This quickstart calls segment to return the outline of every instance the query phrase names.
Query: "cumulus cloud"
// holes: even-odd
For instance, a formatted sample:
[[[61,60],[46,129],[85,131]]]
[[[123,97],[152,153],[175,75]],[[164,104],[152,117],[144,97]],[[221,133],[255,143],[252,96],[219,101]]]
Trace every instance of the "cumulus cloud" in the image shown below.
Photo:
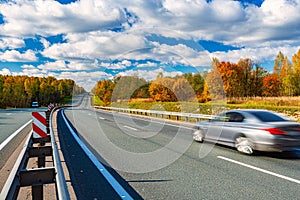
[[[96,30],[103,30],[119,26],[126,21],[125,20],[124,12],[117,7],[112,7],[109,1],[84,0],[64,5],[56,1],[45,1],[39,0],[35,1],[27,0],[17,0],[7,3],[1,3],[0,6],[1,13],[5,18],[5,23],[0,26],[0,34],[3,34],[13,36],[29,36],[40,35],[44,36],[55,35],[62,33],[77,32],[84,32]]]
[[[59,79],[71,79],[75,81],[76,81],[76,83],[83,87],[88,91],[89,91],[94,87],[96,82],[101,79],[109,79],[113,77],[111,75],[106,73],[106,72],[99,71],[91,72],[83,71],[81,72],[64,72],[57,74],[53,73],[52,75],[58,78]]]
[[[69,34],[64,38],[69,41],[66,43],[55,44],[46,49],[41,53],[46,57],[57,59],[84,58],[85,59],[117,59],[127,52],[137,49],[144,48],[146,44],[145,45],[145,40],[142,36],[136,35],[132,35],[121,33],[111,32],[113,31],[103,32],[98,31],[96,32],[91,32],[83,34]]]
[[[160,0],[152,1],[144,0],[134,1],[112,0],[103,1],[93,0],[81,0],[66,4],[61,4],[56,1],[32,0],[14,0],[0,3],[0,12],[5,22],[0,25],[0,61],[7,62],[37,62],[36,66],[23,66],[23,73],[29,73],[53,75],[57,77],[67,77],[76,72],[76,79],[84,84],[83,77],[93,81],[97,77],[87,78],[91,76],[106,77],[111,75],[106,73],[113,71],[118,72],[122,75],[138,73],[149,79],[156,77],[161,65],[200,66],[209,66],[213,55],[221,60],[236,62],[241,58],[251,58],[258,61],[266,59],[273,60],[279,51],[290,57],[300,48],[300,0],[266,0],[259,6],[251,4],[243,5],[240,1],[230,0]],[[224,52],[218,52],[209,53],[204,50],[199,50],[187,44],[190,40],[196,42],[200,40],[210,40],[243,48]],[[42,44],[40,49],[26,50],[26,45],[25,39],[31,38],[36,39]],[[170,38],[177,41],[176,43],[149,40],[150,35],[158,35],[161,40]],[[55,42],[53,44],[47,36],[63,35],[64,43]],[[141,70],[147,67],[153,67],[154,71]],[[44,56],[43,60],[38,60],[40,55]],[[93,71],[85,75],[85,71]],[[180,73],[174,70],[173,74]],[[1,69],[3,73],[8,70]],[[104,73],[95,72],[100,70]]]
[[[0,49],[4,49],[8,48],[10,49],[19,48],[25,46],[25,43],[23,39],[10,37],[2,37],[4,38],[0,38]]]
[[[288,46],[282,46],[284,47],[273,48],[269,47],[251,48],[244,49],[238,50],[234,50],[226,52],[216,52],[212,53],[212,56],[216,57],[220,60],[223,61],[227,61],[236,63],[242,58],[250,58],[254,61],[258,62],[259,63],[264,60],[274,60],[280,51],[289,58],[291,59],[294,54],[300,49],[300,46],[296,46],[292,47]]]
[[[35,54],[32,50],[27,50],[26,52],[22,53],[18,52],[20,51],[12,50],[8,50],[4,52],[0,52],[0,60],[6,62],[28,62],[37,61],[38,59]]]
[[[50,42],[44,38],[42,38],[41,37],[40,42],[43,44],[44,48],[48,48],[50,46]]]
[[[0,74],[3,75],[11,75],[11,73],[9,69],[5,68],[4,68],[0,70]]]
[[[157,63],[152,62],[148,61],[146,63],[142,64],[137,64],[136,67],[139,68],[144,68],[153,67],[157,67]]]
[[[175,77],[177,75],[181,75],[184,73],[177,71],[167,71],[161,68],[157,68],[159,69],[151,70],[152,71],[144,70],[129,70],[122,72],[121,72],[116,76],[128,76],[132,75],[133,76],[137,76],[146,80],[155,80],[157,76],[159,73],[163,73],[164,76],[173,77]]]

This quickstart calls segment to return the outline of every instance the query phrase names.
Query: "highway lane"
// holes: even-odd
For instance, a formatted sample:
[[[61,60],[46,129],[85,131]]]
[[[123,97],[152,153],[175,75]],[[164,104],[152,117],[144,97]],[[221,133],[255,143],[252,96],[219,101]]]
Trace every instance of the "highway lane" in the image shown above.
[[[25,108],[20,108],[16,109],[1,109],[0,112],[0,169],[4,166],[6,162],[9,158],[16,148],[26,136],[29,132],[31,128],[30,122],[31,118],[31,112],[34,111],[41,111],[46,109],[44,108],[31,109]]]
[[[48,109],[46,108],[19,108],[15,109],[0,109],[0,144],[8,137],[18,129],[32,118],[30,114],[35,111],[41,112],[39,111],[45,111]]]
[[[136,117],[128,117],[128,115],[101,111],[92,111],[81,107],[65,110],[66,115],[78,132],[80,136],[88,145],[100,161],[113,167],[117,178],[121,182],[125,182],[143,198],[148,199],[262,199],[298,199],[300,195],[300,181],[299,154],[277,154],[261,153],[255,156],[242,155],[233,149],[208,143],[201,144],[192,141],[192,131],[188,128],[174,125],[159,121]]]

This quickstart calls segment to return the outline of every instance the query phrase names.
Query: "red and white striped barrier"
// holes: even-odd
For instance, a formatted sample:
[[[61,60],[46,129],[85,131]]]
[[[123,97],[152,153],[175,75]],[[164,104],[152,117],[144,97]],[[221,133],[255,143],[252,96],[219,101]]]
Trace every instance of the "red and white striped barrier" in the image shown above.
[[[33,124],[32,122],[33,132],[33,137],[36,138],[43,138],[47,136],[47,128],[46,117],[46,113],[44,112],[32,112]]]

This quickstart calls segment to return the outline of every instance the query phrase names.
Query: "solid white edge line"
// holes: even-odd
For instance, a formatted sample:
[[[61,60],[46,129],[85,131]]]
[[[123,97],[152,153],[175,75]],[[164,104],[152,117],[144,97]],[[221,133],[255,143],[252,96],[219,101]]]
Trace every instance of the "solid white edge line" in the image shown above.
[[[236,164],[249,168],[262,172],[267,174],[281,178],[295,183],[300,184],[300,180],[299,180],[289,177],[275,173],[261,168],[257,167],[247,164],[231,159],[223,156],[216,156],[219,158]]]
[[[16,175],[23,160],[23,158],[27,150],[27,147],[30,140],[32,136],[33,131],[31,129],[30,133],[27,138],[18,156],[17,160],[16,160],[14,165],[10,172],[10,173],[5,183],[5,184],[2,189],[0,195],[0,199],[7,199],[10,188],[12,185]]]
[[[121,185],[116,180],[98,160],[94,155],[85,145],[80,139],[71,127],[66,119],[64,112],[62,112],[62,116],[68,128],[72,134],[74,138],[84,151],[97,168],[110,184],[113,188],[118,194],[122,199],[133,199]]]
[[[4,141],[0,144],[0,152],[14,137],[18,134],[19,134],[20,131],[25,128],[28,124],[32,122],[32,120],[30,120],[22,126],[12,134]]]

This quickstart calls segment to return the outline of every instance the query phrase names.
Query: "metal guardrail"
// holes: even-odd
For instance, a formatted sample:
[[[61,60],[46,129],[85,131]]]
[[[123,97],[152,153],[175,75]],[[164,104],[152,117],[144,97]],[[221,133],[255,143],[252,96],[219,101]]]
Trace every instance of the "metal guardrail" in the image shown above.
[[[56,176],[55,176],[57,192],[58,199],[63,200],[69,200],[70,198],[69,192],[68,191],[64,174],[62,167],[60,158],[53,130],[52,118],[52,114],[58,109],[60,108],[56,107],[51,112],[49,121],[51,122],[49,128],[50,128],[50,132],[51,140],[53,151],[53,157],[54,165],[56,168]]]
[[[32,187],[32,199],[43,199],[43,184],[55,184],[55,187],[57,199],[67,200],[71,198],[68,192],[64,174],[61,163],[53,130],[52,119],[53,113],[60,107],[55,107],[52,111],[50,115],[49,124],[49,135],[44,138],[33,138],[32,130],[23,146],[18,158],[2,190],[0,195],[0,199],[17,199],[21,187],[30,186]],[[38,168],[30,169],[26,168],[28,160],[33,157],[38,157]],[[45,156],[53,156],[53,167],[45,167]],[[51,146],[44,146],[43,144],[51,142]],[[42,144],[38,146],[33,145],[37,143]]]
[[[150,116],[154,116],[156,117],[160,116],[162,118],[168,117],[170,120],[172,115],[177,120],[179,120],[183,118],[186,120],[184,121],[189,121],[189,119],[195,119],[196,123],[197,122],[204,119],[212,119],[213,117],[213,115],[195,114],[191,113],[173,112],[164,111],[150,110],[135,109],[123,108],[110,107],[98,106],[94,106],[95,108],[100,109],[114,111],[127,113],[134,114],[138,114]]]

